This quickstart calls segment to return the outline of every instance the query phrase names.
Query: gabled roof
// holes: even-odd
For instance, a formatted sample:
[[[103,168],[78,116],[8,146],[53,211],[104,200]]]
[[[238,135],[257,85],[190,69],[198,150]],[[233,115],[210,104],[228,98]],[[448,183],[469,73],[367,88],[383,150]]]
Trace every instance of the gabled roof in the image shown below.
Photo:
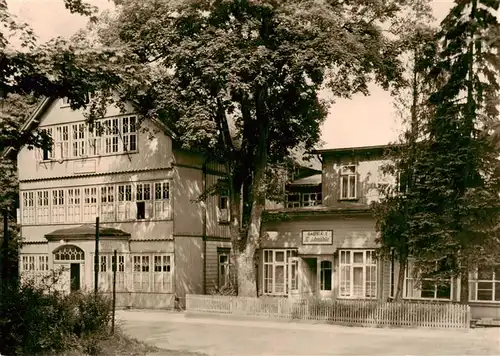
[[[28,119],[21,128],[21,132],[27,132],[35,129],[39,125],[42,118],[45,113],[52,103],[57,99],[53,97],[47,97],[40,101],[40,102]],[[175,140],[176,136],[174,132],[163,123],[156,119],[149,119],[157,125],[170,137]],[[2,154],[2,156],[7,156],[13,153],[13,148],[9,146]]]

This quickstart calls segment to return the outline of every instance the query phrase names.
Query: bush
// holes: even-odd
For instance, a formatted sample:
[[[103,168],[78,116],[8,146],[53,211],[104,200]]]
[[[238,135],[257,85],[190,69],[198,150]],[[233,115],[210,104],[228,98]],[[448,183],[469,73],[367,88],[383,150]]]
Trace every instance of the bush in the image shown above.
[[[73,293],[68,295],[51,288],[30,281],[19,286],[9,285],[3,287],[0,297],[0,341],[0,354],[15,355],[29,355],[56,352],[72,349],[81,349],[88,354],[94,354],[98,352],[95,347],[100,339],[108,335],[112,309],[110,300],[102,295],[90,293]]]

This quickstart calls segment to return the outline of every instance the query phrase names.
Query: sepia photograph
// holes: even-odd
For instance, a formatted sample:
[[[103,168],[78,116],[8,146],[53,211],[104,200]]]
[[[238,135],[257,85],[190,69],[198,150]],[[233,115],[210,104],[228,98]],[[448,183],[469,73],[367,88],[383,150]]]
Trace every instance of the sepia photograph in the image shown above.
[[[0,356],[315,356],[500,355],[500,0],[0,0],[0,317]]]

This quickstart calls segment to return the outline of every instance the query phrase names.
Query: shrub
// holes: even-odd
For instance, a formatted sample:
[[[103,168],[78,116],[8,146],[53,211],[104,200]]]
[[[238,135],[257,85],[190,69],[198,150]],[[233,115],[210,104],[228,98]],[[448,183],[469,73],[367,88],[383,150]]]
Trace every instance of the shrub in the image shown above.
[[[28,280],[23,282],[20,286],[12,285],[3,286],[0,297],[0,341],[0,354],[15,355],[29,355],[56,352],[72,349],[81,349],[88,354],[96,354],[95,346],[101,338],[107,336],[112,309],[109,299],[101,295],[95,295],[91,293],[79,293],[65,294],[55,289]]]

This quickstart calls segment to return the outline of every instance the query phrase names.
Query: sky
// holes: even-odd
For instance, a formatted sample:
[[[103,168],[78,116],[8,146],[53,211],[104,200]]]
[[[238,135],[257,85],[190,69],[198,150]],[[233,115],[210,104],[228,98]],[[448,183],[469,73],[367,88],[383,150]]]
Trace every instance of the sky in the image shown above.
[[[370,96],[356,95],[350,99],[338,99],[332,107],[322,129],[322,140],[324,144],[322,148],[332,148],[386,144],[395,141],[401,128],[400,124],[397,120],[390,95],[379,87],[371,85]],[[31,26],[42,42],[58,36],[69,37],[86,24],[86,18],[78,15],[72,15],[65,8],[62,0],[7,0],[10,12]],[[441,21],[446,15],[453,4],[453,0],[433,0],[433,13],[437,21]],[[112,2],[107,0],[86,0],[97,7],[101,10],[113,8]]]

